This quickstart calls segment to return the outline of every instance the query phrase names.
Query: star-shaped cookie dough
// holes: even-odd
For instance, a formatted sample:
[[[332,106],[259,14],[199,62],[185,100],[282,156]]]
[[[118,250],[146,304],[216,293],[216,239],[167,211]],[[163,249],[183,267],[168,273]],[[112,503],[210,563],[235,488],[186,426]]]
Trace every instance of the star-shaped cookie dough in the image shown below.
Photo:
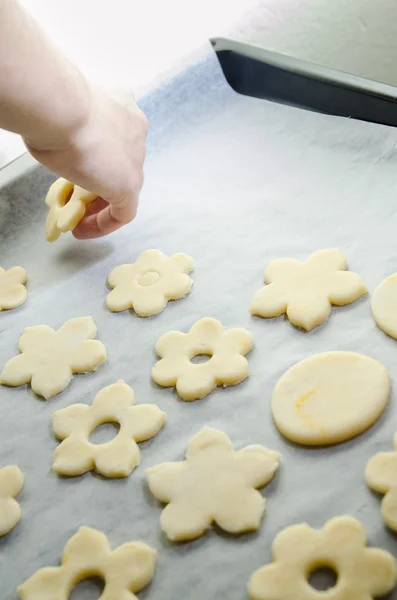
[[[21,516],[21,509],[19,503],[14,499],[20,492],[23,486],[24,478],[22,473],[18,466],[12,465],[0,469],[0,536],[4,536],[10,532],[20,520]]]
[[[8,310],[16,308],[24,304],[27,298],[27,291],[25,285],[27,281],[27,275],[25,270],[21,267],[17,266],[6,270],[0,267],[0,310]]]
[[[58,331],[44,325],[27,327],[19,340],[19,349],[21,353],[7,362],[0,375],[0,383],[11,386],[20,386],[30,382],[33,390],[36,394],[48,399],[64,390],[70,382],[74,373],[83,373],[96,370],[106,359],[106,350],[102,342],[94,339],[97,331],[94,321],[91,317],[81,317],[68,320]]]
[[[331,305],[341,306],[352,303],[368,291],[361,278],[358,274],[346,271],[347,263],[343,254],[337,249],[319,250],[311,255],[304,263],[290,258],[285,258],[272,261],[265,270],[264,280],[267,285],[256,292],[253,298],[250,310],[251,314],[263,317],[275,317],[286,313],[291,323],[308,331],[328,320],[331,310]]]
[[[185,461],[165,463],[149,468],[146,473],[150,490],[157,499],[168,505],[163,509],[160,520],[162,529],[171,541],[182,541],[197,538],[214,522],[225,531],[234,534],[255,530],[259,527],[265,508],[265,500],[256,488],[262,487],[271,481],[279,465],[280,454],[258,445],[248,446],[238,451],[234,451],[231,441],[224,432],[206,427],[189,442]]]

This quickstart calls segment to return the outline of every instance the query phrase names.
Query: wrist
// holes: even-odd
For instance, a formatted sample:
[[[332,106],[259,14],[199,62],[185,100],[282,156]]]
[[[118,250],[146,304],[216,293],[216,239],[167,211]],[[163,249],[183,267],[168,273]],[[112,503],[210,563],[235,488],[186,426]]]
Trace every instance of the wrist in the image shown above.
[[[57,102],[50,109],[48,106],[47,118],[39,119],[41,122],[40,127],[34,126],[33,130],[21,134],[28,149],[32,152],[62,151],[72,147],[75,139],[90,121],[93,108],[92,92],[88,83],[82,74],[73,68],[73,71],[64,90],[57,92],[58,97],[62,95],[62,100]]]

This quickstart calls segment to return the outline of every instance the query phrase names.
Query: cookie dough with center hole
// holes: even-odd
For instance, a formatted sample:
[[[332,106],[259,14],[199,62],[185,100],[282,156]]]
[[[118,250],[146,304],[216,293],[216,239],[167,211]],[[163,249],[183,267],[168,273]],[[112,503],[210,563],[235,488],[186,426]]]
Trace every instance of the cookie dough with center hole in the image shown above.
[[[392,554],[380,548],[367,547],[366,531],[360,521],[348,516],[339,516],[328,521],[322,529],[314,529],[306,523],[291,525],[278,533],[272,545],[272,562],[256,570],[251,577],[248,584],[248,592],[251,600],[331,600],[372,600],[389,593],[395,587],[397,578],[396,562]],[[335,585],[326,591],[320,591],[313,586],[310,576],[318,569],[329,567],[336,575]]]
[[[68,540],[63,550],[60,567],[45,567],[40,569],[16,589],[21,600],[66,600],[70,597],[70,593],[77,583],[98,574],[105,584],[104,591],[100,598],[110,600],[139,600],[135,594],[148,585],[153,578],[157,553],[154,549],[142,542],[128,542],[112,550],[104,533],[89,527],[80,527],[77,533]]]
[[[372,358],[352,352],[335,351],[317,354],[299,362],[285,372],[276,385],[272,399],[272,412],[274,421],[279,431],[287,438],[299,444],[316,446],[334,444],[345,441],[365,431],[377,420],[387,405],[390,391],[390,380],[388,372],[382,364]]]

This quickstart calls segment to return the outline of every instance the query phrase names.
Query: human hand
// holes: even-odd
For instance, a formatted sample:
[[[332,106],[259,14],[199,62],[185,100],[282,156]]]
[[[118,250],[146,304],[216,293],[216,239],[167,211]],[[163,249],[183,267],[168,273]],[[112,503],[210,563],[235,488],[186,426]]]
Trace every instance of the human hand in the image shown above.
[[[83,122],[66,140],[55,140],[50,146],[47,139],[44,147],[40,147],[40,141],[35,140],[34,147],[25,140],[28,149],[33,156],[52,171],[98,196],[94,201],[87,206],[86,214],[73,231],[74,236],[79,239],[96,238],[110,233],[133,220],[136,215],[140,191],[143,181],[143,166],[146,150],[145,142],[148,126],[146,117],[134,102],[127,107],[120,104],[100,91],[95,91],[91,96],[90,107]]]

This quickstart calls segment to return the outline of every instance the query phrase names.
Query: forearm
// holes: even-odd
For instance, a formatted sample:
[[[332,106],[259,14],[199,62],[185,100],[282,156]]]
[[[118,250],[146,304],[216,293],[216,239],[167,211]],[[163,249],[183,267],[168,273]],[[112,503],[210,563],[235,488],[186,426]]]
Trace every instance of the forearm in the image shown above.
[[[44,150],[61,149],[63,144],[67,147],[74,132],[79,130],[88,118],[91,103],[89,87],[81,73],[52,45],[35,21],[26,13],[16,0],[0,0],[0,127],[21,135],[29,146]]]
[[[147,120],[135,103],[126,108],[99,90],[93,91],[81,73],[51,44],[35,21],[22,8],[16,0],[0,0],[0,127],[20,134],[32,155],[40,162],[54,172],[98,196],[74,231],[77,238],[90,238],[108,234],[132,220],[136,213],[140,189],[143,181],[143,167],[147,129]]]

